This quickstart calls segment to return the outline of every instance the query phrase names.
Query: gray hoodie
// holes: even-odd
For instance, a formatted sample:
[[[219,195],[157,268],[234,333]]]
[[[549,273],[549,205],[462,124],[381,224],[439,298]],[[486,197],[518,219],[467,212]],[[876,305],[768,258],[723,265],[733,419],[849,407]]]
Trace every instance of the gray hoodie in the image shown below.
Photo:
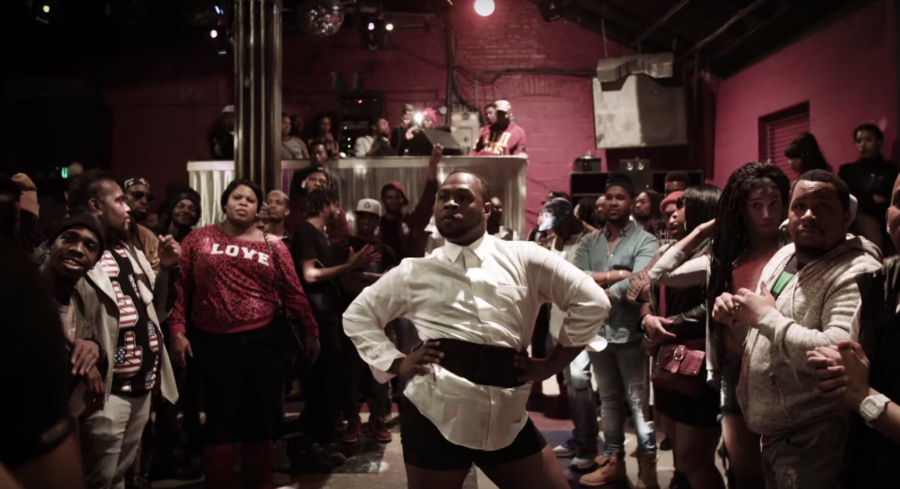
[[[807,264],[783,290],[776,301],[776,309],[763,315],[747,337],[737,395],[748,426],[754,432],[771,437],[783,436],[809,423],[839,415],[836,405],[821,395],[811,371],[806,363],[806,352],[821,346],[833,345],[841,340],[849,339],[852,319],[861,299],[855,279],[859,274],[880,270],[882,257],[877,247],[863,238],[849,235],[846,241],[822,257]],[[770,290],[796,251],[791,243],[778,251],[760,275]]]

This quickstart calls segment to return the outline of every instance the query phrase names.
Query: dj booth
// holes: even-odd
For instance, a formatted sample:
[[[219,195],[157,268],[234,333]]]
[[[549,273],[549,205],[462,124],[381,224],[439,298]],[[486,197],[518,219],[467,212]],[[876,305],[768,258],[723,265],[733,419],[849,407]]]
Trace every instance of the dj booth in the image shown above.
[[[389,182],[400,182],[406,190],[409,201],[408,211],[414,209],[421,196],[427,177],[429,157],[375,157],[371,158],[349,158],[329,161],[325,166],[329,169],[340,195],[341,207],[346,210],[352,227],[354,219],[353,211],[361,198],[372,198],[380,200],[380,191],[383,185]],[[504,207],[503,224],[525,235],[526,170],[528,161],[526,156],[503,156],[481,157],[445,156],[438,168],[438,182],[442,181],[447,175],[456,170],[467,170],[479,174],[489,182],[492,193],[503,201]],[[202,202],[201,226],[219,222],[224,218],[219,202],[225,187],[236,177],[233,161],[194,161],[187,164],[190,186],[200,193]],[[289,194],[292,179],[295,172],[311,164],[308,160],[281,161],[281,174],[282,190]]]

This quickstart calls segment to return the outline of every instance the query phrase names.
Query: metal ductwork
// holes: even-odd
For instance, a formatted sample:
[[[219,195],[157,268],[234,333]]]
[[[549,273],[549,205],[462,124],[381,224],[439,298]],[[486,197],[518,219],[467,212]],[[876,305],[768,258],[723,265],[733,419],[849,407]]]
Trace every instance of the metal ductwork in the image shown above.
[[[604,59],[598,63],[597,76],[593,81],[593,88],[595,115],[595,132],[597,148],[619,148],[679,145],[687,144],[686,105],[684,88],[672,79],[674,72],[674,53],[661,53]]]

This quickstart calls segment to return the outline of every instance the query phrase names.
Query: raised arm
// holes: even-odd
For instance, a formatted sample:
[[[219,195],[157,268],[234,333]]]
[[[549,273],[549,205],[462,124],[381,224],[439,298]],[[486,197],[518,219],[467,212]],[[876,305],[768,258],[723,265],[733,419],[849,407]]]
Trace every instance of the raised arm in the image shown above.
[[[409,261],[387,272],[382,278],[362,292],[347,309],[343,316],[344,331],[357,348],[362,359],[372,366],[373,373],[378,381],[384,383],[395,375],[389,373],[394,361],[404,356],[393,344],[384,332],[386,325],[393,320],[403,316],[408,310],[407,288],[405,282],[405,277],[408,273]]]
[[[699,226],[686,237],[673,245],[647,273],[650,280],[660,285],[683,287],[698,285],[706,285],[709,267],[709,257],[701,256],[688,260],[694,253],[696,249],[704,244],[714,229],[715,219]]]
[[[413,212],[408,215],[406,223],[412,230],[423,230],[427,227],[434,212],[434,208],[436,201],[436,195],[438,190],[437,173],[437,167],[443,156],[443,148],[439,145],[435,145],[429,161],[427,180],[421,196]]]

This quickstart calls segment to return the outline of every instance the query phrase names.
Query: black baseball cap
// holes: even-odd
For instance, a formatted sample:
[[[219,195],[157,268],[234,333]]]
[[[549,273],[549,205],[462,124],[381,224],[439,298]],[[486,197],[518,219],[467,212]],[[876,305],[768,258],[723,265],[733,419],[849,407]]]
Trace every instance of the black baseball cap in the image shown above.
[[[104,251],[104,228],[102,224],[96,216],[90,213],[84,212],[80,212],[72,215],[65,219],[53,235],[49,239],[48,244],[51,245],[66,231],[73,228],[83,228],[92,232],[97,238],[99,247],[97,256],[99,261]]]
[[[606,187],[607,191],[610,187],[616,186],[620,187],[624,189],[628,192],[631,197],[634,197],[636,190],[633,182],[629,176],[622,174],[611,175],[607,183]]]

